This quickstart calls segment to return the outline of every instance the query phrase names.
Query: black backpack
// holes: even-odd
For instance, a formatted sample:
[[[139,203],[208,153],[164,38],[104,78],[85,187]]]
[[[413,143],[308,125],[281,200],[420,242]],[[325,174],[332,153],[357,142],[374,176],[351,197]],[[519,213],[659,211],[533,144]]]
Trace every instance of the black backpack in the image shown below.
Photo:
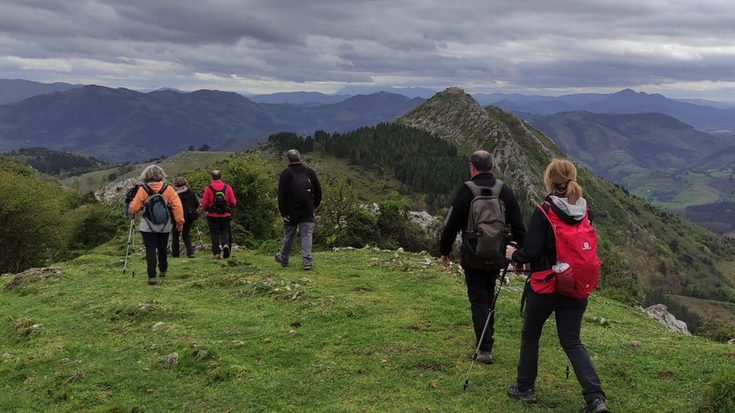
[[[161,189],[156,193],[147,185],[143,185],[144,190],[146,191],[149,197],[145,204],[144,216],[151,224],[158,225],[164,224],[170,221],[172,214],[168,203],[162,194],[168,187],[168,185],[164,183]]]
[[[475,198],[471,201],[467,227],[464,233],[463,246],[463,257],[471,268],[486,270],[496,270],[504,268],[507,264],[505,256],[506,243],[505,220],[505,204],[499,197],[503,185],[502,181],[497,180],[493,188],[480,186],[470,180],[464,183],[472,192]],[[485,196],[482,191],[490,191]]]
[[[209,185],[209,189],[212,191],[214,198],[213,206],[211,208],[213,212],[220,214],[224,214],[231,211],[226,201],[226,193],[227,185],[224,183],[222,189],[218,190],[215,190],[212,185]]]
[[[301,210],[309,210],[313,209],[314,200],[313,197],[313,186],[308,174],[308,168],[304,168],[303,172],[299,173],[295,172],[292,168],[287,168],[292,177],[292,189],[290,197],[295,208]]]
[[[125,202],[125,204],[130,204],[134,199],[139,189],[140,185],[136,184],[134,186],[129,189],[126,193]]]

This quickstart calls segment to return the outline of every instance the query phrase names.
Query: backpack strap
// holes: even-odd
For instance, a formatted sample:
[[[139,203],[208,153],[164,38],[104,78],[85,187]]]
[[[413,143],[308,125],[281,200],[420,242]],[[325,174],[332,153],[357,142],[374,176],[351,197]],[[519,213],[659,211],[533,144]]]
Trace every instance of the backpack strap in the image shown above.
[[[165,182],[162,186],[162,187],[158,192],[158,194],[163,194],[163,193],[168,187],[168,186]]]
[[[468,181],[464,182],[464,183],[472,193],[475,198],[482,195],[482,191],[487,190],[491,192],[491,196],[499,197],[503,185],[504,185],[502,181],[496,179],[495,183],[492,187],[482,186],[477,185],[474,181]]]
[[[146,184],[143,184],[141,187],[145,190],[149,197],[154,194],[153,190]]]

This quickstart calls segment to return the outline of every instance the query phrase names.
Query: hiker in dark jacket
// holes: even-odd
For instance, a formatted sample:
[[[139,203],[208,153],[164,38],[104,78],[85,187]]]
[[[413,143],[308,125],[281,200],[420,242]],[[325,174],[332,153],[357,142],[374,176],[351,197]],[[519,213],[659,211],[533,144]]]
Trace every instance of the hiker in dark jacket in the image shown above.
[[[322,192],[319,180],[313,170],[302,164],[299,150],[291,149],[286,154],[288,166],[280,175],[278,190],[278,203],[284,226],[284,233],[281,250],[275,256],[276,261],[285,267],[289,265],[289,257],[297,227],[301,235],[302,264],[304,270],[312,270],[312,245],[313,227],[315,219],[315,213],[321,203]]]
[[[495,291],[496,281],[500,271],[472,269],[464,258],[465,249],[461,250],[463,256],[459,262],[464,270],[468,296],[471,306],[472,318],[476,339],[476,345],[480,343],[477,361],[487,364],[492,364],[492,357],[491,353],[493,345],[494,319],[491,319],[484,336],[482,334]],[[452,206],[448,214],[442,234],[440,244],[441,258],[445,266],[451,264],[450,254],[458,232],[462,231],[462,237],[468,224],[470,205],[474,197],[473,193],[466,185],[462,185],[457,192]],[[511,189],[503,184],[499,195],[493,193],[502,200],[506,208],[506,222],[510,227],[512,240],[523,246],[526,231],[522,219],[520,207]],[[491,155],[486,151],[481,150],[472,154],[470,158],[470,165],[471,181],[481,186],[491,187],[495,185],[496,180],[492,173],[493,161]],[[474,352],[469,354],[470,358],[474,358]]]
[[[232,188],[221,181],[222,175],[220,170],[215,170],[210,173],[212,183],[205,188],[202,199],[202,209],[207,212],[207,221],[210,232],[213,256],[214,259],[220,259],[220,252],[224,258],[229,258],[231,250],[231,209],[236,206],[236,200]],[[215,193],[224,190],[225,199],[225,210],[217,212],[215,205],[216,200]],[[220,237],[222,246],[220,249]]]
[[[581,324],[588,300],[564,296],[558,293],[538,294],[527,283],[524,292],[526,299],[519,363],[518,363],[516,384],[508,387],[507,393],[509,397],[532,403],[537,402],[534,388],[538,370],[539,340],[545,323],[552,313],[556,314],[556,323],[559,340],[574,369],[575,374],[581,386],[586,405],[582,408],[581,413],[597,413],[608,412],[605,403],[606,397],[587,350],[581,342],[580,337]],[[576,167],[568,160],[553,160],[545,171],[544,182],[549,195],[546,199],[553,213],[566,223],[573,224],[580,222],[586,215],[591,219],[585,199],[581,197],[581,189],[576,181]],[[519,264],[530,264],[531,273],[551,269],[557,262],[555,234],[548,219],[539,208],[535,208],[531,218],[524,248],[517,249],[511,246],[507,246],[506,257]]]
[[[169,232],[174,225],[170,219],[160,224],[153,224],[143,212],[140,221],[140,231],[142,235],[146,251],[147,272],[149,286],[157,283],[156,272],[157,257],[161,277],[165,277],[168,265],[167,260],[167,248]],[[148,186],[155,195],[166,185],[162,195],[171,209],[177,230],[181,230],[185,221],[181,202],[174,189],[164,183],[166,175],[163,170],[155,165],[149,165],[144,170],[139,179],[143,183],[129,206],[130,213],[134,215],[144,210],[149,196],[144,186]]]
[[[187,183],[185,178],[181,177],[176,177],[173,182],[182,204],[185,220],[181,232],[175,228],[172,229],[172,257],[179,257],[180,253],[179,236],[181,234],[188,258],[195,258],[190,237],[190,231],[194,222],[198,217],[199,201],[195,193],[186,187]]]

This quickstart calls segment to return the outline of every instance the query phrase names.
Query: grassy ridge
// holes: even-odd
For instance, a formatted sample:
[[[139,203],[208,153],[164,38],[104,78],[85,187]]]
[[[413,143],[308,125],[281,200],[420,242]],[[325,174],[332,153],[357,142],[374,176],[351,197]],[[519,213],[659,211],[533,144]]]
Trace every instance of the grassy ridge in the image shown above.
[[[121,239],[62,265],[63,274],[0,292],[0,389],[0,410],[72,412],[185,411],[433,411],[576,412],[583,402],[575,379],[564,379],[565,357],[558,344],[553,321],[543,332],[538,385],[539,406],[528,407],[506,397],[504,388],[514,380],[522,322],[518,312],[521,280],[515,280],[501,292],[498,307],[495,359],[493,366],[475,365],[468,390],[461,390],[469,365],[466,355],[474,343],[463,280],[455,269],[436,265],[438,261],[428,256],[367,249],[314,253],[315,270],[306,273],[297,266],[283,268],[274,262],[270,252],[236,251],[230,261],[214,261],[204,252],[194,259],[172,259],[167,277],[156,287],[146,286],[142,255],[135,258],[136,279],[121,273],[126,244]],[[733,358],[733,348],[670,332],[637,310],[600,297],[592,297],[583,326],[583,339],[590,351],[614,411],[696,412],[703,404],[708,382]],[[166,366],[165,357],[178,352],[178,366]],[[640,347],[631,346],[633,339],[642,342]]]

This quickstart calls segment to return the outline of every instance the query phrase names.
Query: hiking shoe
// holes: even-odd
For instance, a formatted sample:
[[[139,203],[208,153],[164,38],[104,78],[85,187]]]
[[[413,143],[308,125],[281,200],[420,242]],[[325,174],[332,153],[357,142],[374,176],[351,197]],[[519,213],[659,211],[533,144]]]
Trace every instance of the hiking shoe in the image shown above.
[[[492,356],[490,351],[487,351],[481,350],[477,352],[477,357],[476,361],[485,364],[492,364]],[[471,360],[475,359],[475,353],[469,353],[468,356]]]
[[[507,390],[507,395],[511,398],[523,401],[530,404],[533,403],[537,403],[537,399],[533,387],[527,390],[522,392],[518,389],[517,385],[510,385]]]
[[[157,283],[157,279],[154,277],[152,278],[148,278],[148,284],[151,285],[155,285]]]
[[[306,264],[304,265],[303,266],[303,270],[309,271],[312,270],[312,265],[310,264]]]
[[[595,399],[589,403],[580,410],[580,413],[610,413],[605,404],[605,399],[601,397]]]
[[[159,277],[164,277],[166,276],[166,272],[165,271],[161,271],[159,275]]]
[[[218,260],[220,259],[220,254],[214,254],[213,259]]]
[[[275,260],[279,263],[284,267],[288,267],[289,265],[288,263],[284,263],[284,262],[282,259],[281,253],[279,252],[275,254]]]
[[[229,245],[225,245],[222,247],[223,253],[223,258],[227,259],[228,258],[230,257],[230,249]]]
[[[190,258],[195,258],[195,255],[194,254],[190,254],[189,253],[188,258],[192,259]]]

